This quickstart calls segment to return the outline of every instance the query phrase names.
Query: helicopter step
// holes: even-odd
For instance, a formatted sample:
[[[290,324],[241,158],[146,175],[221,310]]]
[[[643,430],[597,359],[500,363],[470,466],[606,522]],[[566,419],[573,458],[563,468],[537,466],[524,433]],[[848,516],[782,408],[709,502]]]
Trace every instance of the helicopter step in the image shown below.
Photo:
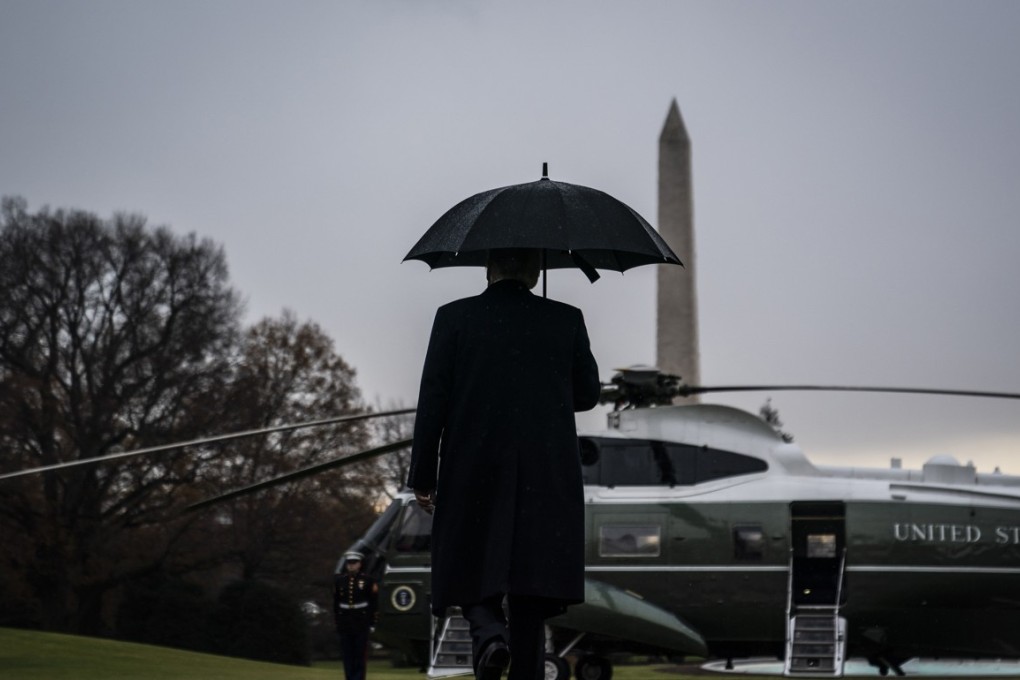
[[[433,618],[433,647],[427,674],[428,678],[444,678],[458,675],[473,674],[472,645],[469,622],[463,617],[459,608],[451,608],[445,619]]]
[[[784,676],[823,676],[838,677],[843,675],[843,670],[846,642],[846,619],[839,616],[838,607],[804,607],[798,609],[796,614],[789,621],[786,658]]]

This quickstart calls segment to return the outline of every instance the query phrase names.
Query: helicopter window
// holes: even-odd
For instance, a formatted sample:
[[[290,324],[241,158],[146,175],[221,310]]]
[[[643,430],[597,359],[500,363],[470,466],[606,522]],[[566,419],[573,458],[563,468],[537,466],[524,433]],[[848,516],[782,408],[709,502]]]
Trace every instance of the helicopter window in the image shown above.
[[[394,549],[398,552],[406,553],[413,552],[430,552],[430,545],[432,517],[414,501],[405,506],[396,538],[394,544]]]
[[[742,526],[734,527],[733,531],[734,547],[734,557],[737,559],[759,559],[763,557],[765,546],[765,535],[760,525],[755,525],[751,526]]]
[[[662,442],[645,440],[621,440],[609,444],[603,443],[597,462],[586,476],[585,483],[598,483],[608,486],[671,486],[691,483],[683,462],[674,455],[673,446]]]
[[[583,467],[588,467],[596,464],[599,459],[599,445],[594,439],[587,437],[581,437],[579,440],[579,453],[581,462]]]
[[[623,486],[655,484],[654,468],[649,465],[650,461],[647,448],[642,442],[635,442],[630,445],[603,446],[601,457],[601,482],[607,486],[625,485]]]
[[[585,485],[620,486],[687,486],[718,479],[766,471],[768,466],[764,460],[727,451],[698,446],[644,439],[605,439],[585,437],[581,439],[582,473]]]
[[[661,549],[661,528],[657,526],[626,526],[604,525],[600,527],[599,546],[599,557],[659,557]]]
[[[718,479],[766,471],[768,467],[765,461],[752,457],[723,450],[700,447],[697,454],[697,483]]]
[[[828,533],[826,534],[807,534],[807,558],[835,558],[837,550],[837,542],[835,534]]]

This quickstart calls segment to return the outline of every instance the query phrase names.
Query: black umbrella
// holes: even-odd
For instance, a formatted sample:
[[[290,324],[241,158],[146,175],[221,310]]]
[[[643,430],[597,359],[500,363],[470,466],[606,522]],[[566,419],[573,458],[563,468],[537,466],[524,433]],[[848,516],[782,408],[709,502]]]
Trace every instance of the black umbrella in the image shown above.
[[[547,175],[547,165],[543,163],[543,177],[537,181],[494,189],[474,195],[457,204],[435,222],[404,258],[424,261],[433,268],[455,266],[486,266],[489,250],[508,248],[542,249],[544,256],[544,268],[580,268],[593,283],[598,277],[595,269],[621,271],[645,264],[683,264],[649,223],[629,206],[601,191],[587,187],[550,180]]]

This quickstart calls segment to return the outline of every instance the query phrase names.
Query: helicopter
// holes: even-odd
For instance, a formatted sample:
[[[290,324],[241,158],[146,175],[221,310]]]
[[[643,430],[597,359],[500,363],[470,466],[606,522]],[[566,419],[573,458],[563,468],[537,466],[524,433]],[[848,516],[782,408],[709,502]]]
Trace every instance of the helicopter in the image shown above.
[[[546,680],[566,680],[572,672],[566,655],[576,656],[573,673],[578,680],[610,680],[613,670],[610,656],[617,652],[732,659],[767,656],[783,659],[785,676],[840,677],[850,656],[866,658],[880,675],[904,675],[903,663],[917,656],[1020,659],[1020,476],[981,473],[944,455],[930,459],[921,470],[851,468],[817,465],[757,415],[725,405],[672,403],[678,396],[725,391],[826,390],[934,394],[1019,399],[1020,394],[904,388],[793,385],[709,387],[690,386],[649,366],[620,370],[602,390],[602,402],[613,404],[604,430],[578,432],[585,500],[586,602],[547,622]],[[429,604],[431,519],[408,490],[399,493],[351,549],[365,554],[365,567],[380,583],[380,617],[375,639],[428,669],[432,678],[471,672],[469,636],[456,610],[443,620],[432,618]],[[411,442],[405,438],[189,505],[194,510],[287,481],[406,448]],[[218,441],[274,431],[414,412],[403,408],[221,436]],[[18,472],[24,474],[102,461],[89,459]],[[200,440],[121,454],[126,457],[210,440]]]
[[[609,680],[613,652],[632,652],[731,659],[767,655],[784,660],[787,676],[841,676],[848,657],[865,657],[881,675],[904,674],[903,663],[916,656],[1020,658],[1020,629],[1015,624],[1020,608],[1020,475],[983,474],[944,455],[930,459],[921,470],[848,468],[816,465],[760,417],[733,407],[705,404],[673,405],[673,399],[701,392],[769,390],[846,390],[1016,398],[1016,394],[903,388],[816,386],[689,387],[649,366],[621,370],[603,389],[602,402],[614,404],[604,431],[579,433],[586,511],[586,603],[548,622],[546,680],[565,680],[570,674],[566,654],[578,655],[573,672],[579,680]],[[364,554],[366,567],[381,583],[379,641],[428,668],[430,677],[470,672],[470,642],[456,611],[443,621],[432,619],[429,605],[431,517],[404,490],[351,548]],[[248,488],[202,502],[198,506],[248,492]]]

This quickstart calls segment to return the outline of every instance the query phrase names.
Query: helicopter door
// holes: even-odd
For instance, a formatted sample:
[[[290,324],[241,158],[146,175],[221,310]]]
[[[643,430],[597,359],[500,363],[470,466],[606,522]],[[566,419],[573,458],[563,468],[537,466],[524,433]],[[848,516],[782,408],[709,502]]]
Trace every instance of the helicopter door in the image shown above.
[[[842,583],[845,546],[845,504],[841,502],[796,502],[791,504],[791,529],[792,547],[791,604],[796,605],[837,606],[846,600],[846,588]]]

